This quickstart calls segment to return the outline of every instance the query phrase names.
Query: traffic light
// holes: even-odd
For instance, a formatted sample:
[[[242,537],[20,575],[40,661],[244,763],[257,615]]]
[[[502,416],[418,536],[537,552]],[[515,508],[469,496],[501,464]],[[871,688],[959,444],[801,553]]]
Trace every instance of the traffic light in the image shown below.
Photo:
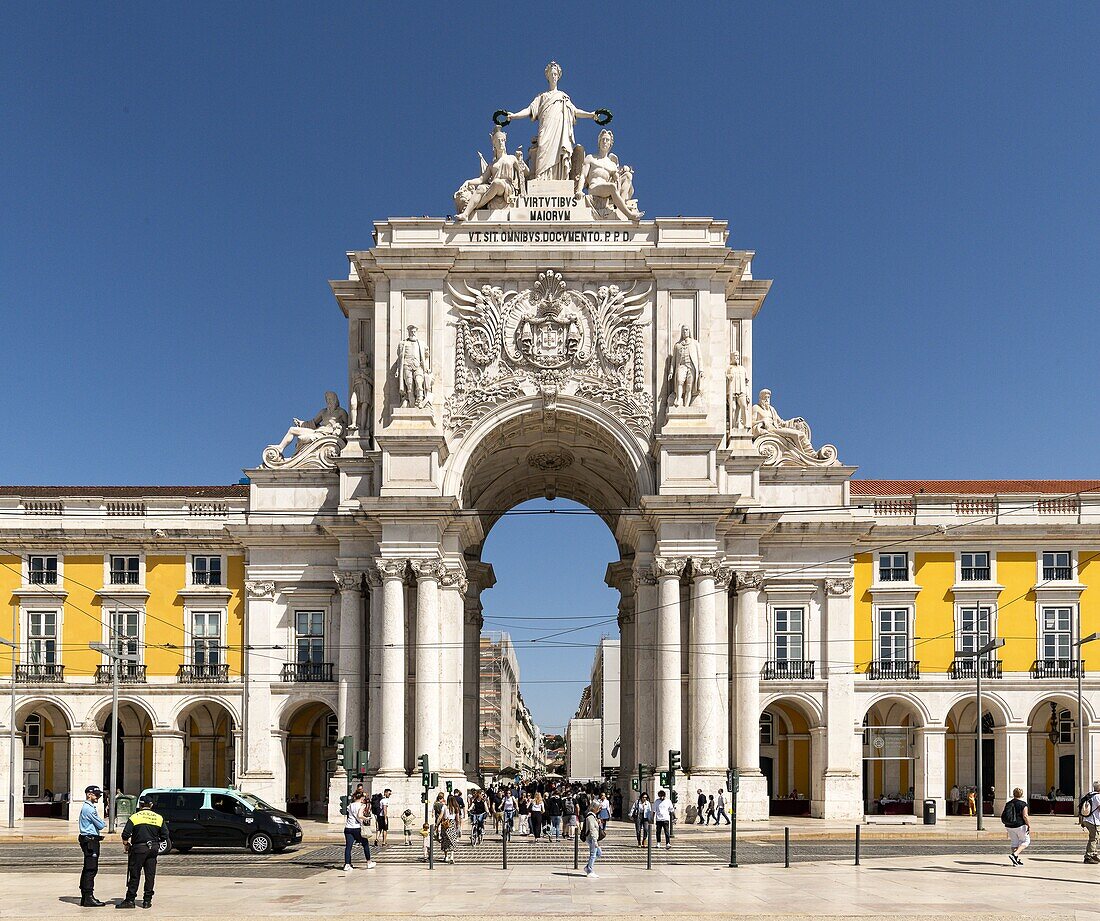
[[[340,813],[343,815],[347,815],[349,800],[349,796],[345,795],[340,797]]]
[[[418,757],[417,761],[418,767],[421,773],[422,783],[422,787],[429,788],[431,785],[431,775],[429,763],[429,758],[427,754],[423,754]]]
[[[337,739],[336,746],[336,762],[347,770],[353,769],[355,756],[354,747],[354,739],[351,735]]]
[[[673,789],[670,795],[671,801],[673,805],[676,805],[678,801],[678,795],[677,790]]]
[[[426,791],[421,793],[421,802],[425,804],[429,803],[428,802],[428,794]]]
[[[678,750],[669,750],[668,755],[668,765],[669,773],[674,773],[681,769],[681,752]]]
[[[658,777],[659,775],[659,787],[663,788],[667,788],[669,785],[669,773],[665,771],[660,771]]]
[[[635,777],[631,779],[631,789],[636,792],[639,790],[639,784],[638,779],[639,778]]]
[[[431,772],[430,777],[430,788],[437,788],[439,785],[439,772]]]
[[[447,780],[446,783],[446,790],[448,794],[453,793],[453,784],[451,780]]]

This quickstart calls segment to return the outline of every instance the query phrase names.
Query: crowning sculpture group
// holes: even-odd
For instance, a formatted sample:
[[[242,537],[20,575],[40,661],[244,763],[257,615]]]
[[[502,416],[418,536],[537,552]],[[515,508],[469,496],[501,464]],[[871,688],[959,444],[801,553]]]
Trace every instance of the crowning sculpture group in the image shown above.
[[[457,319],[455,387],[444,403],[443,427],[460,438],[483,413],[502,402],[537,391],[552,400],[561,387],[614,406],[639,436],[650,434],[654,403],[644,387],[642,306],[652,291],[623,291],[613,284],[591,290],[570,290],[559,273],[541,273],[532,288],[517,293],[485,284],[478,290],[449,290]],[[483,160],[480,175],[463,183],[454,196],[457,222],[469,221],[477,211],[513,208],[528,192],[528,181],[572,182],[574,200],[589,210],[593,220],[640,221],[642,214],[634,197],[633,171],[612,152],[614,136],[606,126],[599,132],[596,154],[587,154],[575,140],[574,125],[580,117],[605,125],[612,119],[609,110],[580,110],[559,87],[563,69],[553,60],[544,70],[549,87],[520,112],[498,111],[494,116],[491,163]],[[310,421],[296,419],[282,440],[263,451],[263,464],[269,468],[331,467],[349,437],[370,440],[373,434],[374,390],[366,353],[360,353],[350,389],[350,419],[333,391],[326,393],[326,406]],[[827,466],[839,464],[835,446],[813,449],[810,427],[803,418],[783,419],[771,402],[771,391],[761,390],[758,402],[750,407],[750,374],[735,350],[726,371],[726,426],[728,438],[750,437],[769,466]],[[418,339],[415,325],[397,346],[393,373],[398,399],[395,409],[431,406],[433,375],[427,344]],[[694,406],[703,399],[700,348],[689,327],[683,325],[667,359],[668,412]],[[538,123],[526,157],[521,147],[509,154],[503,125],[524,117]],[[284,452],[296,438],[296,449],[289,457]]]

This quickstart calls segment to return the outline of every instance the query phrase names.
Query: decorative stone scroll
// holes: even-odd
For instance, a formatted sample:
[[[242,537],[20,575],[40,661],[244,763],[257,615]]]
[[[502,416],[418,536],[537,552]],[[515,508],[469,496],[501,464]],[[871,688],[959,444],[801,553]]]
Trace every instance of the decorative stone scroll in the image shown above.
[[[758,590],[763,587],[764,579],[764,573],[760,570],[744,570],[735,572],[735,584],[738,589],[743,588],[753,590]]]
[[[715,574],[715,580],[716,588],[721,591],[728,591],[735,573],[731,566],[720,566]]]
[[[409,565],[409,561],[406,559],[383,558],[376,561],[376,567],[378,572],[383,580],[390,579],[404,579],[408,571]]]
[[[358,571],[334,571],[333,575],[339,591],[343,592],[348,591],[359,591],[362,587],[363,574]]]
[[[830,444],[823,445],[820,450],[815,450],[812,445],[810,428],[807,422],[800,417],[784,420],[771,403],[771,391],[764,389],[760,391],[759,402],[752,407],[752,430],[753,442],[764,459],[764,466],[811,467],[839,466],[837,447]]]
[[[559,393],[586,397],[614,411],[639,435],[647,438],[652,426],[652,397],[644,390],[642,316],[652,288],[623,290],[615,285],[600,286],[595,290],[570,290],[559,273],[546,271],[538,275],[533,287],[518,292],[487,285],[475,290],[464,283],[462,291],[450,286],[450,295],[457,318],[455,388],[444,404],[444,427],[454,435],[461,436],[495,406],[521,396],[541,395],[551,402]]]
[[[825,579],[825,585],[826,591],[829,596],[844,596],[851,593],[853,586],[853,579]]]
[[[461,570],[443,567],[440,577],[440,585],[446,588],[457,588],[460,594],[465,595],[469,585],[469,583],[465,575]]]
[[[426,560],[414,559],[409,561],[409,565],[414,575],[418,580],[423,579],[432,579],[440,582],[446,569],[443,563],[437,560]]]
[[[635,578],[636,584],[640,585],[653,586],[657,584],[657,578],[652,566],[639,566],[635,571]]]
[[[680,577],[684,572],[689,562],[689,558],[683,557],[677,558],[659,557],[655,557],[653,563],[654,569],[658,578],[670,576]]]
[[[325,393],[326,406],[311,420],[294,419],[281,443],[270,445],[262,452],[262,466],[272,469],[324,469],[334,467],[336,458],[346,443],[344,437],[349,421],[347,412],[341,407],[336,392],[329,391]],[[297,442],[295,452],[289,457],[284,457],[284,451],[295,438]]]
[[[245,582],[245,586],[246,592],[249,598],[259,599],[266,598],[272,598],[275,593],[276,586],[274,580],[260,580],[258,581],[250,580]]]

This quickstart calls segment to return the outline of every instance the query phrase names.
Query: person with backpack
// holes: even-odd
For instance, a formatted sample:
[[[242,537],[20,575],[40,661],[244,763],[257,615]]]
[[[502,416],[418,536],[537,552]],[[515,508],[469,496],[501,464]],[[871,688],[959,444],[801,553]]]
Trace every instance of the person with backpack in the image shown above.
[[[727,825],[731,824],[730,819],[725,800],[725,788],[719,790],[716,805],[717,815],[716,824],[720,824],[723,819]]]
[[[550,837],[560,842],[562,835],[563,807],[562,798],[555,787],[551,792],[547,800],[547,815],[549,816],[551,825]]]
[[[1088,840],[1084,856],[1083,862],[1090,864],[1100,864],[1100,781],[1093,781],[1092,786],[1092,791],[1084,795],[1079,803],[1078,809],[1079,823],[1088,831]]]
[[[1030,833],[1031,829],[1029,812],[1023,789],[1018,787],[1013,790],[1013,799],[1007,801],[1002,813],[1001,819],[1007,830],[1011,848],[1010,855],[1010,862],[1015,866],[1021,866],[1023,861],[1020,855],[1030,844]]]
[[[637,844],[640,849],[649,841],[650,827],[650,822],[653,815],[647,792],[642,792],[631,808],[630,818],[635,825]]]
[[[580,830],[581,840],[587,843],[589,848],[589,856],[586,864],[585,875],[587,879],[597,879],[598,877],[595,872],[595,864],[598,857],[602,856],[602,851],[598,843],[606,834],[600,826],[595,803],[591,803],[585,815],[583,824]]]

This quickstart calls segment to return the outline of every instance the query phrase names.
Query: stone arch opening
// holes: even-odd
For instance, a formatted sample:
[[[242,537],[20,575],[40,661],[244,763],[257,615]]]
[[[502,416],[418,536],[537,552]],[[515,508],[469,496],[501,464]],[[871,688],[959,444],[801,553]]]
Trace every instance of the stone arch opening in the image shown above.
[[[130,795],[136,795],[152,784],[153,748],[152,732],[153,722],[150,712],[143,704],[130,700],[119,701],[117,734],[113,729],[112,709],[109,703],[98,708],[94,715],[95,725],[104,733],[103,752],[103,778],[110,778],[111,750],[117,739],[118,751],[115,776],[110,786],[115,790]]]
[[[968,792],[980,790],[985,794],[985,815],[993,814],[996,806],[991,790],[1003,799],[1007,784],[1007,763],[1004,750],[1004,729],[1010,720],[1006,706],[994,696],[983,694],[982,741],[982,778],[977,777],[977,750],[978,740],[977,703],[974,697],[965,697],[956,701],[949,709],[945,718],[946,730],[944,748],[944,785],[948,792],[947,807],[949,814],[961,814],[969,811]]]
[[[68,714],[60,705],[43,699],[24,703],[16,714],[16,779],[19,783],[20,748],[22,764],[22,789],[23,813],[25,817],[65,818],[70,795],[70,769],[71,749],[69,731],[72,727]]]
[[[902,696],[888,697],[873,701],[864,713],[862,738],[863,754],[862,764],[864,807],[867,814],[913,814],[915,801],[920,799],[924,791],[924,776],[917,773],[917,759],[920,731],[927,724],[917,700]]]
[[[233,713],[224,703],[214,700],[196,700],[182,708],[176,718],[176,727],[183,732],[183,785],[188,786],[228,787],[234,785],[238,760],[237,748],[239,735]]]
[[[1086,705],[1079,721],[1077,700],[1069,694],[1050,694],[1034,703],[1028,717],[1027,772],[1026,795],[1038,813],[1073,814],[1076,799],[1084,790],[1077,777],[1077,733],[1083,731],[1086,769],[1089,762],[1089,751],[1092,717]]]
[[[819,781],[814,770],[814,730],[819,724],[818,715],[803,702],[791,697],[781,697],[768,701],[761,715],[760,730],[760,768],[766,779],[769,799],[769,814],[783,816],[805,816],[811,814],[813,803],[824,798],[817,786]]]
[[[299,817],[322,817],[326,815],[331,780],[336,770],[336,744],[339,733],[337,715],[328,704],[317,701],[308,701],[296,705],[283,714],[281,721],[284,737],[286,772],[286,798],[288,812]]]

